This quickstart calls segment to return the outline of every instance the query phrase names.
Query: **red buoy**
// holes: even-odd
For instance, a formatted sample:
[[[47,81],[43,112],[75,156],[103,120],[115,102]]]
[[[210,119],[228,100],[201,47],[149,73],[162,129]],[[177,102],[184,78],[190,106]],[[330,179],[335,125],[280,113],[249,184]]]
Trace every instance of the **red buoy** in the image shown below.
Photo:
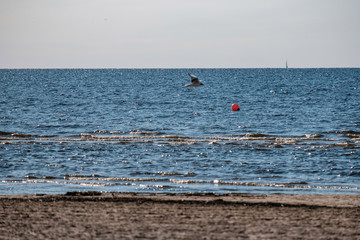
[[[240,109],[239,105],[237,104],[233,104],[232,107],[232,111],[239,111]]]

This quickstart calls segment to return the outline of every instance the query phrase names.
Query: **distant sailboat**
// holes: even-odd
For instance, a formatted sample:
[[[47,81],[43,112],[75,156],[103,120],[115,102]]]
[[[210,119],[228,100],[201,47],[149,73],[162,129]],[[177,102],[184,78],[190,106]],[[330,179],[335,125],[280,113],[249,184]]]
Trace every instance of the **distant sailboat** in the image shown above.
[[[286,69],[288,69],[288,64],[286,60]]]

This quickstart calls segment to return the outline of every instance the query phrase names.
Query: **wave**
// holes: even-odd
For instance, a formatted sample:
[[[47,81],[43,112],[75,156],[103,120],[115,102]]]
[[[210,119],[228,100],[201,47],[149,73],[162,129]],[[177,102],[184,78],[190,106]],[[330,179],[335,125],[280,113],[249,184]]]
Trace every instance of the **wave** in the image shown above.
[[[326,149],[333,148],[360,149],[360,132],[349,130],[342,130],[323,133],[307,134],[300,136],[279,136],[260,133],[246,133],[242,135],[222,136],[210,136],[198,137],[175,135],[169,135],[162,132],[154,131],[131,130],[128,132],[96,130],[91,133],[85,133],[65,138],[59,138],[54,135],[37,135],[22,133],[8,132],[0,131],[0,140],[2,144],[15,144],[19,145],[38,144],[46,145],[47,144],[56,144],[60,142],[114,142],[122,144],[131,144],[154,143],[160,145],[193,145],[197,144],[222,145],[241,145],[253,147],[255,150],[278,149],[293,146],[300,148]]]
[[[234,181],[212,180],[188,179],[184,179],[140,178],[116,177],[104,177],[93,175],[88,176],[82,175],[68,175],[63,178],[59,178],[50,176],[26,176],[25,179],[2,180],[3,183],[52,184],[57,184],[93,186],[130,186],[137,186],[141,188],[180,188],[185,185],[190,185],[194,184],[198,185],[231,186],[235,186],[271,188],[298,189],[317,189],[348,190],[360,190],[360,187],[356,186],[332,185],[311,185],[306,182],[273,183],[249,182]],[[170,174],[165,176],[172,176],[177,175],[169,173]],[[162,175],[162,173],[158,173],[156,174]]]

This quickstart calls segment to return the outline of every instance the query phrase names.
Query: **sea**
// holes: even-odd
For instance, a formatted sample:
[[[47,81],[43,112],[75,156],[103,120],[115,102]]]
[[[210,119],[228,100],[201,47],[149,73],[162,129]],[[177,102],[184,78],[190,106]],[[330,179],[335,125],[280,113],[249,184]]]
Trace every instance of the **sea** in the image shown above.
[[[120,192],[170,194],[229,194],[233,193],[256,194],[360,194],[360,68],[278,69],[208,69],[0,69],[0,194],[57,194],[92,191],[116,193]],[[197,76],[204,85],[197,87],[185,87],[190,81],[189,73]],[[240,105],[240,111],[232,111],[232,104]]]

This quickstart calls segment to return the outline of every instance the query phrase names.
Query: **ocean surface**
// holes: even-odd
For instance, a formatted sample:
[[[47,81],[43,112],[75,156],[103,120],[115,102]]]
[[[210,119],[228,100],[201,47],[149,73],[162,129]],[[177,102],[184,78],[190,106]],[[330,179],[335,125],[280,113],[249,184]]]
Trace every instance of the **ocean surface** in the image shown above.
[[[0,70],[0,194],[49,194],[82,191],[156,193],[244,193],[267,194],[273,193],[296,194],[360,194],[360,69],[336,69],[40,69]],[[185,87],[190,81],[189,72],[202,79],[204,85],[199,87]],[[231,106],[235,103],[239,104],[241,111],[232,111]]]

